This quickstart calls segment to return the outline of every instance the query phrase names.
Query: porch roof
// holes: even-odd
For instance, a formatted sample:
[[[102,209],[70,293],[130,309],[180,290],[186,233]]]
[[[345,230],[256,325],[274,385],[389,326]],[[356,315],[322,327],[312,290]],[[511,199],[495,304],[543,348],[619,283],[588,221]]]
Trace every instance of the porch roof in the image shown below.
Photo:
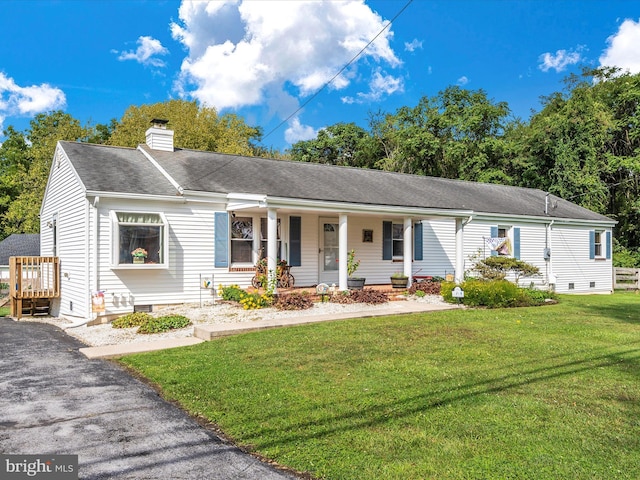
[[[151,150],[145,145],[140,145],[176,183],[186,191],[223,194],[242,193],[303,200],[390,207],[429,209],[452,212],[469,211],[479,214],[519,215],[540,217],[545,216],[545,192],[535,189],[464,181],[338,166],[269,159],[181,149],[170,152]],[[88,190],[123,193],[174,196],[178,193],[171,183],[140,151],[135,149],[65,142],[60,142],[82,180]],[[609,218],[550,194],[547,216],[551,218],[601,222],[614,222]]]

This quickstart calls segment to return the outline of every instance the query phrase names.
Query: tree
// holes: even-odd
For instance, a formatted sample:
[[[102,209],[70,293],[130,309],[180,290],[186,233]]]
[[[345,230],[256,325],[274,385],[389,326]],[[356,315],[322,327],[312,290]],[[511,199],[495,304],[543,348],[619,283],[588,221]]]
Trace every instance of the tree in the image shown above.
[[[43,197],[56,145],[59,140],[77,141],[87,136],[87,129],[81,127],[79,122],[70,115],[59,110],[45,114],[38,114],[30,123],[30,127],[26,134],[22,135],[14,131],[9,133],[13,147],[11,151],[14,153],[13,167],[2,182],[17,182],[21,185],[14,193],[16,194],[0,218],[1,234],[3,238],[13,233],[38,233],[40,229],[39,210]],[[19,135],[24,140],[18,140]]]
[[[540,188],[598,212],[609,215],[619,221],[615,233],[622,248],[637,249],[640,245],[640,112],[640,75],[622,74],[616,69],[584,70],[582,77],[574,76],[567,78],[567,91],[554,93],[543,100],[544,108],[532,118],[529,124],[517,132],[515,141],[519,146],[519,162],[524,166],[519,183],[523,186]]]
[[[178,148],[183,148],[244,155],[253,155],[254,151],[252,141],[259,140],[261,133],[260,129],[248,126],[242,118],[232,114],[219,115],[214,108],[200,107],[195,101],[171,100],[150,105],[131,106],[126,111],[108,140],[108,144],[120,146],[135,147],[144,141],[146,131],[149,127],[152,119],[166,119],[174,132],[174,145]]]
[[[439,93],[437,97],[422,97],[415,107],[402,107],[393,114],[377,114],[371,118],[371,130],[386,155],[377,163],[379,168],[386,170],[441,177],[481,181],[496,181],[500,183],[512,183],[512,178],[503,163],[509,149],[504,133],[511,123],[507,119],[510,114],[506,101],[496,103],[486,97],[484,90],[472,91],[453,86]]]
[[[292,159],[298,161],[368,168],[373,168],[377,159],[381,153],[376,147],[373,139],[366,130],[353,123],[337,123],[337,124],[321,129],[315,139],[298,142],[291,146],[290,154]]]

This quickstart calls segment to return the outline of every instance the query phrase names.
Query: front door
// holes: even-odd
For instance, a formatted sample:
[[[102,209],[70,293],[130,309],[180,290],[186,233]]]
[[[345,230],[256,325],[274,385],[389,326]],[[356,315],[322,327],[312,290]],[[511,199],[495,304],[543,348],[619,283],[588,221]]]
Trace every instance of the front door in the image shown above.
[[[329,285],[338,283],[339,226],[337,221],[333,219],[320,219],[319,259],[320,283],[325,283]]]

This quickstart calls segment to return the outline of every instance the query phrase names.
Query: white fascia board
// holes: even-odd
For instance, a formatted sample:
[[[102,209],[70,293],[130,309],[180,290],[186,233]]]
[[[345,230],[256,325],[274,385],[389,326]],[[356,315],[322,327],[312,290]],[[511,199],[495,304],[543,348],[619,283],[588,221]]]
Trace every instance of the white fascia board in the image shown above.
[[[86,197],[95,197],[106,198],[123,199],[140,200],[165,201],[181,203],[185,203],[185,199],[181,196],[156,195],[142,194],[123,193],[108,191],[91,191],[86,191]]]
[[[541,216],[509,215],[494,213],[474,213],[473,221],[481,221],[513,223],[519,223],[517,222],[527,223],[548,224],[552,223],[556,225],[560,224],[564,225],[587,226],[596,226],[611,227],[615,226],[618,222],[614,220],[597,220],[575,219],[559,217]]]
[[[377,214],[407,216],[405,215],[426,217],[431,216],[454,217],[468,217],[474,213],[470,210],[460,210],[430,209],[419,207],[394,206],[348,203],[286,198],[268,197],[266,206],[276,208],[283,208],[299,210],[344,213]]]
[[[267,196],[259,194],[235,193],[229,193],[227,196],[227,211],[239,210],[251,208],[266,208],[267,204]]]

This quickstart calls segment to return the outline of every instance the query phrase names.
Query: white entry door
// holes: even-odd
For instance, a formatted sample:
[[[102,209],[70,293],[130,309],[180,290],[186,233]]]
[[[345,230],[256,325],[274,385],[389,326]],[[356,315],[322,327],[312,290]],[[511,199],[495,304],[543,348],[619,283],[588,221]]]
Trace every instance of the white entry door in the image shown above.
[[[339,225],[336,219],[320,219],[319,231],[320,233],[319,246],[319,259],[320,283],[325,283],[329,285],[333,283],[338,283],[339,239]]]

